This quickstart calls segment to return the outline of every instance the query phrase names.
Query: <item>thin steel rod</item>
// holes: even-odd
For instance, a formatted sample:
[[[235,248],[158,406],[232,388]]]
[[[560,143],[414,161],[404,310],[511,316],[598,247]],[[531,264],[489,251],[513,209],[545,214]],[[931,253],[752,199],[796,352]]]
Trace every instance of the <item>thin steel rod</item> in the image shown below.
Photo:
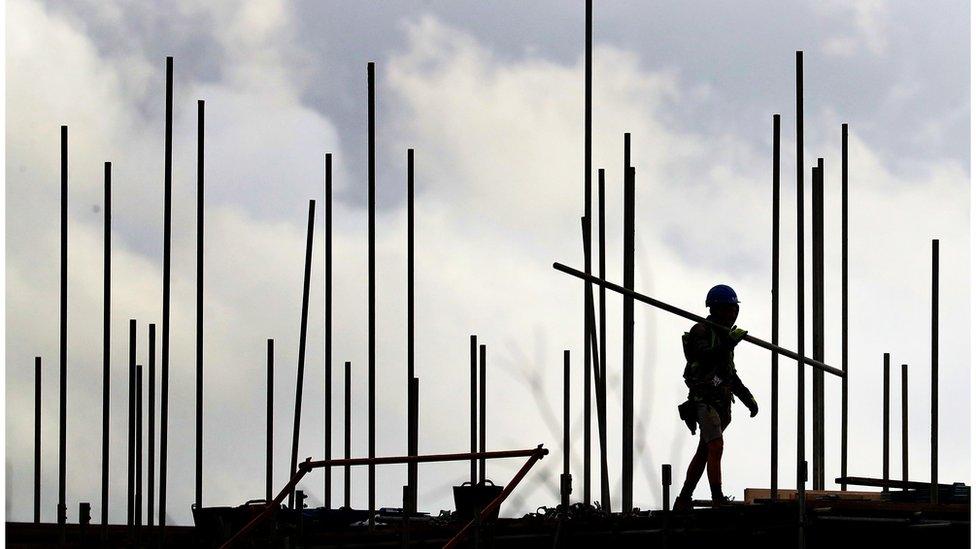
[[[908,364],[901,364],[901,401],[902,423],[901,427],[902,461],[902,480],[907,482],[909,477],[908,466],[908,393]]]
[[[414,226],[414,149],[407,149],[407,339],[408,423],[407,427],[408,439],[408,455],[416,455],[418,451],[417,426],[418,417],[414,413],[419,403],[414,400],[418,397],[413,387],[415,380],[415,347],[414,343],[415,327],[415,307],[414,293],[415,279],[414,275],[415,265]],[[416,464],[409,464],[407,468],[407,482],[411,503],[415,506],[416,502],[417,476],[417,469]]]
[[[104,220],[103,253],[103,327],[102,431],[101,510],[101,520],[103,538],[108,524],[109,487],[109,475],[110,397],[111,321],[111,239],[111,162],[104,162]]]
[[[348,460],[351,456],[351,399],[352,395],[351,388],[351,362],[347,361],[344,364],[344,458]],[[344,507],[348,509],[351,507],[351,468],[345,465],[343,474],[344,490]]]
[[[266,499],[270,500],[272,495],[273,465],[274,397],[274,339],[269,338],[266,343],[267,347],[267,381],[266,385],[267,391],[266,404]]]
[[[662,511],[670,511],[670,488],[672,481],[672,468],[670,464],[662,464],[662,488],[663,496]]]
[[[772,302],[771,321],[771,344],[778,345],[779,339],[779,287],[780,239],[780,141],[781,119],[779,114],[773,114],[773,157],[772,172],[773,176],[772,193],[772,285],[771,298]],[[779,368],[779,353],[771,352],[771,399],[770,427],[771,431],[770,458],[770,499],[774,501],[778,499],[778,430]]]
[[[932,256],[931,337],[931,451],[930,455],[931,469],[931,478],[930,499],[932,503],[938,503],[938,382],[939,326],[939,239],[932,239]]]
[[[487,360],[486,355],[486,345],[482,344],[479,347],[479,451],[482,453],[486,452],[486,364]],[[486,462],[483,457],[479,462],[479,482],[483,484],[486,478]]]
[[[368,277],[367,376],[368,410],[368,456],[375,457],[375,191],[375,104],[374,63],[370,61],[367,65],[367,86],[368,90],[367,111],[368,124],[367,135],[368,162],[367,169],[368,186],[367,190],[368,216]],[[373,527],[375,519],[375,468],[370,466],[368,470],[368,495],[369,525]]]
[[[304,267],[303,290],[300,330],[297,373],[296,380],[296,392],[290,467],[289,474],[293,474],[296,470],[301,417],[307,329],[309,292],[311,268],[311,259],[313,247],[315,207],[315,200],[309,200],[306,248]],[[294,509],[294,494],[290,494],[289,499],[289,507]]]
[[[155,406],[155,381],[156,375],[155,352],[155,324],[149,323],[149,358],[148,363],[149,367],[148,394],[148,430],[147,483],[147,526],[153,526],[155,519],[154,513],[155,507]]]
[[[608,466],[606,458],[607,449],[606,422],[606,387],[605,368],[601,357],[605,355],[602,343],[598,343],[595,327],[596,321],[592,291],[592,283],[588,283],[588,290],[585,294],[585,313],[589,319],[587,324],[589,328],[588,339],[592,356],[593,379],[596,391],[598,430],[598,437],[600,446],[601,502],[601,510],[609,513],[609,481]],[[581,217],[581,227],[585,236],[590,220],[585,217]],[[585,251],[591,246],[584,237],[583,243]],[[607,488],[605,495],[603,490],[604,484]],[[605,289],[601,287],[601,291],[605,293]]]
[[[818,361],[824,361],[824,290],[823,201],[824,167],[823,159],[819,157],[812,178],[812,240],[813,340],[813,358]],[[816,369],[812,373],[813,383],[812,399],[813,417],[813,490],[824,490],[824,373]]]
[[[410,432],[408,433],[411,438],[413,443],[408,454],[413,456],[418,455],[419,413],[419,378],[415,377],[410,380],[410,408],[408,411],[410,422]],[[409,473],[408,478],[409,506],[410,513],[415,513],[417,509],[417,499],[418,489],[417,466],[416,462],[407,464]]]
[[[584,86],[585,90],[584,113],[584,215],[587,220],[584,237],[586,244],[584,252],[584,269],[587,274],[592,274],[592,260],[591,256],[592,238],[591,232],[592,206],[592,0],[586,0],[585,9],[585,35]],[[583,414],[584,422],[583,445],[583,504],[589,505],[591,498],[591,357],[592,350],[589,343],[590,324],[594,319],[584,310],[584,345]],[[592,283],[584,283],[587,295],[592,295]]]
[[[129,358],[127,371],[128,375],[128,420],[127,453],[127,525],[131,527],[134,523],[134,517],[135,465],[134,461],[135,455],[135,372],[137,348],[136,325],[136,319],[129,319]]]
[[[570,401],[571,399],[571,383],[570,350],[564,350],[563,355],[563,445],[563,470],[560,485],[561,504],[564,511],[568,510],[571,490],[570,471],[571,439],[570,435],[571,411]]]
[[[41,416],[42,378],[41,374],[42,368],[42,359],[38,355],[34,362],[35,377],[34,384],[34,460],[33,509],[33,519],[35,523],[40,523],[40,496],[41,474]]]
[[[478,400],[477,385],[477,351],[478,347],[476,335],[470,335],[470,395],[469,399],[470,433],[470,450],[472,454],[477,452],[478,432],[478,415],[477,406]],[[477,481],[477,461],[472,457],[470,464],[470,481],[473,486]]]
[[[143,473],[143,430],[142,424],[143,418],[143,399],[142,395],[143,387],[143,378],[142,365],[136,365],[136,444],[135,457],[136,468],[135,479],[135,503],[134,507],[135,511],[134,522],[137,527],[142,525],[143,493],[142,475]]]
[[[595,284],[603,286],[610,290],[633,298],[637,301],[650,305],[687,319],[720,329],[724,326],[684,310],[656,299],[591,275],[588,279]],[[800,360],[799,355],[787,349],[772,344],[747,334],[742,340],[771,351],[775,351],[785,357],[795,360]],[[809,358],[803,357],[802,362],[815,368],[821,369],[841,378],[844,374],[840,370]],[[584,280],[588,277],[583,272],[555,261],[553,269]],[[726,325],[724,329],[729,329]]]
[[[890,357],[889,353],[884,353],[883,372],[883,408],[882,449],[883,456],[882,471],[882,478],[886,483],[889,479],[889,443],[890,401]],[[883,491],[888,491],[888,487],[884,487]]]
[[[844,123],[842,127],[842,177],[841,200],[841,243],[842,249],[841,272],[841,368],[845,375],[842,379],[841,396],[841,461],[840,468],[842,477],[847,477],[848,435],[848,283],[848,124]],[[841,491],[847,491],[847,483],[841,483]]]
[[[173,92],[173,57],[166,57],[165,150],[164,155],[164,231],[163,254],[163,289],[161,363],[160,444],[159,499],[159,524],[162,542],[165,535],[167,480],[168,417],[170,307],[171,229],[172,165],[172,114]]]
[[[327,152],[325,160],[325,257],[325,331],[324,398],[324,450],[326,459],[332,457],[332,406],[333,375],[332,370],[332,339],[333,335],[332,322],[332,258],[332,154]],[[332,508],[332,471],[327,469],[324,473],[324,492],[323,505],[327,510]]]
[[[300,468],[305,467],[312,469],[323,467],[336,467],[380,465],[395,465],[413,463],[430,463],[460,461],[466,461],[472,458],[479,460],[503,459],[521,457],[528,457],[537,452],[539,448],[493,451],[469,453],[434,454],[413,456],[406,455],[396,456],[383,456],[371,458],[365,457],[356,458],[308,461],[300,464]],[[547,455],[548,450],[542,449]]]
[[[621,482],[622,486],[621,509],[623,513],[630,513],[633,508],[632,492],[633,488],[633,378],[634,356],[634,298],[625,294],[623,302],[622,397],[622,451]],[[630,165],[630,133],[624,133],[624,184],[623,273],[624,287],[630,290],[634,289],[634,258],[635,178],[633,169]]]
[[[803,529],[805,518],[805,483],[806,479],[805,450],[805,372],[803,366],[805,359],[805,315],[804,252],[805,248],[804,237],[804,201],[803,122],[803,51],[796,51],[796,153],[797,185],[796,192],[797,226],[797,351],[798,358],[797,373],[797,428],[796,457],[797,495],[799,532],[798,543],[801,548],[805,546],[805,533]]]
[[[197,200],[196,219],[197,223],[196,258],[196,380],[195,439],[195,504],[198,509],[202,508],[203,464],[203,396],[204,392],[203,355],[203,340],[204,336],[203,321],[204,265],[204,151],[205,105],[204,100],[198,100],[197,157]]]
[[[506,486],[498,496],[482,509],[480,515],[474,518],[470,521],[450,540],[443,547],[443,549],[452,549],[458,546],[470,530],[490,517],[525,476],[535,463],[548,453],[546,449],[542,449],[540,444],[537,453],[532,455]]]
[[[598,402],[602,401],[602,410],[598,410],[599,422],[602,426],[603,431],[600,435],[601,453],[601,509],[607,513],[611,513],[610,487],[608,470],[607,443],[606,429],[607,425],[606,399],[607,359],[607,327],[606,290],[605,286],[599,286],[599,323],[600,327],[599,342],[600,383],[599,388]],[[605,171],[601,167],[598,171],[598,196],[599,224],[598,228],[599,264],[598,270],[601,279],[606,279],[606,220],[605,197]]]
[[[67,126],[61,125],[61,207],[60,218],[61,222],[60,257],[60,322],[59,341],[60,345],[59,362],[59,454],[58,477],[58,523],[61,528],[61,537],[64,538],[64,526],[66,522],[66,423],[67,413],[66,409],[67,401],[67,278],[68,220],[67,207],[68,191]]]

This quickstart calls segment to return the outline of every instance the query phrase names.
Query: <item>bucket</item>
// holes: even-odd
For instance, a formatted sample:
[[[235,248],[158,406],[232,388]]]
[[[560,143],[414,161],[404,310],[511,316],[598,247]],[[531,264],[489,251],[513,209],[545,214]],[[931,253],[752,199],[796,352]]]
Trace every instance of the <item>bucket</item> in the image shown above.
[[[472,484],[470,481],[466,482],[459,486],[454,486],[453,489],[456,513],[458,517],[466,520],[474,517],[476,511],[484,508],[502,492],[502,487],[496,485],[491,481],[486,479],[483,483]],[[495,508],[487,519],[492,520],[497,519],[499,509]]]

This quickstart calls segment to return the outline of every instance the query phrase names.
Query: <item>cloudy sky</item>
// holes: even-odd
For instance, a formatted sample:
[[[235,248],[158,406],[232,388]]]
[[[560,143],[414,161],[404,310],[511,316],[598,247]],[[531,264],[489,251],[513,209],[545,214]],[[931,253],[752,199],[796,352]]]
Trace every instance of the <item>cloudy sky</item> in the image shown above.
[[[235,505],[264,495],[265,339],[277,340],[275,485],[285,484],[295,392],[307,201],[318,199],[300,456],[322,457],[324,373],[324,154],[334,153],[334,383],[341,388],[341,362],[353,362],[353,456],[366,454],[365,66],[377,62],[377,454],[405,453],[405,159],[408,146],[417,149],[417,368],[421,390],[420,449],[426,453],[466,450],[468,335],[488,345],[488,446],[495,450],[545,445],[554,452],[533,471],[502,512],[513,516],[558,502],[562,349],[574,353],[574,497],[581,496],[581,295],[579,284],[550,268],[554,260],[581,265],[579,218],[582,212],[583,2],[131,2],[10,0],[7,4],[6,323],[6,512],[10,520],[31,519],[33,356],[44,357],[42,519],[56,520],[57,464],[59,125],[69,126],[68,509],[73,522],[80,500],[100,509],[103,161],[113,161],[111,521],[125,521],[126,370],[128,318],[139,321],[138,362],[146,365],[147,325],[161,321],[164,56],[175,57],[173,261],[168,508],[171,523],[189,524],[193,490],[193,418],[196,99],[206,100],[205,505]],[[622,134],[631,131],[637,178],[637,289],[699,313],[706,290],[717,282],[735,286],[743,302],[740,324],[761,338],[770,334],[771,115],[783,114],[782,345],[795,348],[795,171],[794,51],[805,51],[806,171],[821,156],[826,164],[826,362],[840,363],[840,124],[850,123],[850,474],[881,476],[881,353],[910,366],[910,476],[928,481],[930,239],[941,238],[940,480],[970,482],[969,5],[964,2],[874,2],[598,2],[594,18],[594,166],[607,168],[608,278],[621,280]],[[635,506],[659,508],[661,463],[673,463],[677,485],[696,444],[674,413],[684,394],[680,337],[688,322],[639,306],[636,315],[636,409]],[[762,412],[753,420],[738,406],[726,437],[725,490],[741,499],[742,489],[769,485],[769,352],[744,346],[737,355],[739,373],[758,398]],[[619,506],[621,301],[609,298],[609,450],[615,507]],[[780,486],[793,487],[796,366],[780,361]],[[450,486],[465,480],[466,464],[421,466],[420,505],[425,510],[451,509]],[[826,478],[839,476],[839,381],[827,378]],[[397,506],[405,468],[377,469],[379,506]],[[323,478],[319,471],[302,482],[313,506],[322,502]],[[353,505],[366,506],[365,469],[353,473]],[[489,478],[504,484],[520,464],[490,463]],[[900,444],[894,427],[892,471],[900,470]]]

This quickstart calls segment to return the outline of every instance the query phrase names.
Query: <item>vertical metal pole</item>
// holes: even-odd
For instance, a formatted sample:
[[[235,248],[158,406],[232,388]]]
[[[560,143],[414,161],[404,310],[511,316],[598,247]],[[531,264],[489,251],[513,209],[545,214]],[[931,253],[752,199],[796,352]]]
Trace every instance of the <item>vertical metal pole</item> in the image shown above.
[[[62,540],[64,537],[64,526],[66,522],[66,439],[67,349],[67,246],[68,238],[67,193],[68,173],[67,150],[67,126],[61,125],[61,198],[60,285],[60,338],[59,383],[59,460],[58,473],[59,477],[58,500],[58,523],[60,527]]]
[[[33,498],[33,517],[34,523],[40,523],[40,495],[41,473],[41,394],[42,378],[41,374],[42,366],[42,359],[38,356],[34,360],[35,372],[34,411],[34,475]]]
[[[600,415],[599,420],[604,427],[600,442],[601,446],[600,456],[601,462],[601,509],[607,513],[611,512],[606,433],[607,420],[606,411],[607,347],[606,343],[607,337],[606,289],[602,284],[599,289],[600,337],[599,341],[600,365],[601,370],[600,375],[601,382],[598,388],[599,394],[598,398],[602,401],[602,410],[598,411]],[[599,274],[601,279],[606,279],[606,260],[605,171],[601,167],[598,171],[598,196],[599,224],[598,228],[599,264]]]
[[[772,171],[773,177],[772,202],[772,282],[771,341],[774,345],[778,345],[779,339],[779,255],[780,233],[780,132],[781,120],[779,114],[773,114],[773,160]],[[771,415],[770,498],[775,502],[778,498],[778,398],[779,394],[778,381],[778,353],[771,352]]]
[[[202,508],[203,446],[203,321],[204,263],[204,127],[205,105],[204,100],[198,100],[197,167],[197,226],[196,287],[196,405],[195,428],[195,504],[197,509]]]
[[[367,194],[368,210],[368,346],[367,354],[368,414],[368,458],[375,458],[375,138],[374,63],[370,61],[367,65],[367,76],[368,98],[367,106],[368,128],[367,134],[368,142],[368,164],[367,168],[368,184]],[[369,525],[373,527],[375,518],[375,465],[371,463],[368,467],[368,485]]]
[[[409,430],[409,435],[412,440],[411,455],[416,456],[418,451],[419,419],[419,378],[415,377],[410,380],[410,408],[408,411],[410,421]],[[412,469],[408,475],[409,511],[412,514],[417,512],[417,491],[418,490],[417,467],[417,463],[411,463]]]
[[[570,460],[571,449],[570,428],[571,417],[570,416],[570,403],[571,395],[570,350],[564,350],[563,357],[563,453],[563,470],[560,480],[560,489],[561,505],[564,512],[568,511],[571,489]]]
[[[332,153],[326,153],[325,223],[325,358],[324,405],[325,459],[332,459],[332,377],[332,267]],[[332,467],[324,467],[324,497],[323,506],[327,509],[332,509]]]
[[[163,304],[161,354],[161,398],[160,421],[160,461],[159,484],[159,525],[161,533],[161,540],[165,538],[167,471],[169,360],[170,304],[171,216],[172,174],[172,113],[173,91],[173,57],[166,57],[165,150],[164,155],[164,227],[163,260]]]
[[[633,352],[634,340],[634,299],[626,296],[623,299],[623,320],[622,432],[622,493],[621,498],[622,512],[626,514],[632,512],[633,466],[633,376],[634,356]],[[634,209],[635,193],[634,172],[630,165],[630,133],[624,133],[625,172],[624,183],[624,228],[623,273],[624,287],[632,290],[634,286]]]
[[[584,272],[589,275],[592,269],[591,249],[592,191],[592,0],[586,0],[585,11],[585,28],[584,125],[584,215],[587,220],[584,237],[586,244],[584,259]],[[591,367],[593,349],[591,349],[589,336],[591,328],[592,317],[584,311],[584,341],[583,416],[584,422],[583,445],[583,504],[589,505],[591,498]],[[587,297],[592,295],[592,283],[586,281],[584,285]],[[588,306],[584,298],[584,308]]]
[[[902,481],[908,483],[908,364],[902,364],[901,371],[901,388],[902,428]],[[907,483],[902,489],[907,490]]]
[[[930,460],[931,464],[931,476],[930,499],[933,504],[938,502],[938,374],[939,324],[939,239],[932,239],[932,292],[931,305],[932,309],[931,318],[931,452]]]
[[[486,451],[486,352],[486,345],[483,344],[479,346],[479,379],[480,402],[479,409],[479,451],[483,453]],[[479,482],[483,484],[486,478],[486,461],[484,457],[479,460]]]
[[[478,415],[477,406],[478,400],[477,385],[477,353],[478,347],[476,335],[470,335],[470,397],[469,401],[470,413],[470,452],[473,453],[477,452],[478,430]],[[470,481],[473,485],[477,482],[477,458],[472,458],[470,462]]]
[[[818,158],[817,165],[813,172],[812,183],[812,197],[813,285],[813,358],[823,363],[824,357],[824,270],[823,255],[824,251],[823,240],[823,198],[824,164],[822,158]],[[813,382],[813,490],[824,490],[824,375],[822,370],[816,369],[812,372]]]
[[[142,390],[143,386],[142,373],[142,365],[136,365],[136,452],[135,457],[136,468],[134,520],[137,527],[142,525],[142,505],[143,491],[142,484],[143,440],[142,442],[143,432],[142,424],[143,418],[143,412],[142,407],[143,403]]]
[[[136,319],[129,319],[129,345],[128,378],[128,422],[127,471],[128,475],[127,484],[127,526],[131,527],[134,523],[134,504],[135,442],[135,373],[137,348],[136,329]]]
[[[297,460],[301,415],[307,327],[311,260],[313,245],[315,206],[315,200],[309,200],[308,222],[304,271],[302,307],[300,330],[295,407],[290,467],[289,472],[289,477],[297,473]],[[289,507],[294,509],[294,486],[289,495]]]
[[[103,538],[106,533],[106,529],[108,522],[109,486],[109,446],[110,424],[110,367],[111,351],[110,347],[111,335],[110,323],[111,309],[111,162],[104,162],[104,203],[103,292],[103,338],[102,421],[102,459],[101,482],[101,522]]]
[[[883,374],[883,408],[882,451],[883,455],[882,474],[883,479],[886,483],[889,479],[889,445],[890,397],[890,393],[889,389],[890,385],[890,357],[889,353],[884,353]],[[883,493],[890,490],[886,484],[882,489]]]
[[[841,330],[842,334],[841,359],[844,376],[841,380],[841,399],[842,405],[841,416],[841,478],[847,478],[848,428],[848,287],[848,126],[845,122],[842,126],[842,161],[841,218],[842,269],[841,288],[842,293],[841,300]],[[841,486],[842,491],[847,491],[847,485],[845,481]]]
[[[267,381],[266,385],[267,389],[266,403],[266,500],[270,502],[273,496],[272,488],[273,476],[273,430],[274,425],[273,421],[274,401],[274,339],[268,338],[267,343]]]
[[[805,355],[804,270],[804,212],[803,205],[804,191],[803,178],[804,174],[803,151],[803,51],[796,51],[796,93],[797,129],[796,146],[797,170],[797,297],[797,354],[802,359]],[[805,534],[804,530],[805,514],[805,376],[803,360],[798,360],[797,371],[797,449],[796,454],[797,464],[797,498],[799,518],[799,547],[805,547]]]
[[[147,490],[147,523],[150,527],[154,525],[155,490],[154,486],[155,482],[155,381],[156,374],[155,361],[155,324],[149,323],[149,358],[148,363],[149,367],[148,394],[148,425]]]
[[[415,279],[414,275],[415,265],[414,227],[414,149],[407,149],[407,341],[408,423],[407,427],[408,439],[408,455],[413,456],[417,455],[418,447],[416,423],[418,419],[414,413],[418,406],[414,387],[415,379],[415,362],[414,327],[415,307],[414,293]],[[407,464],[407,483],[411,502],[415,507],[416,501],[417,476],[418,468],[416,462]]]
[[[672,468],[670,464],[662,464],[662,484],[663,500],[662,507],[663,511],[670,511],[670,488],[672,481]]]
[[[344,423],[344,458],[349,459],[351,455],[351,362],[347,361],[344,364]],[[351,467],[347,464],[344,468],[344,507],[348,509],[351,508],[350,498],[351,490]]]

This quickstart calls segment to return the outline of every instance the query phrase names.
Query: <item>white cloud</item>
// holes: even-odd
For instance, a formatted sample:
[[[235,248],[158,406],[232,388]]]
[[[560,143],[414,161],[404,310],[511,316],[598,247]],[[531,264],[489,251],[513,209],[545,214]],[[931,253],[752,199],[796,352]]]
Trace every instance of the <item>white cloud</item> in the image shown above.
[[[828,55],[848,57],[863,49],[876,56],[885,54],[888,46],[888,37],[890,30],[887,19],[887,5],[883,0],[863,0],[856,2],[846,2],[838,0],[814,3],[815,9],[835,20],[840,21],[850,26],[847,34],[836,35],[826,38],[822,45],[821,50]]]

